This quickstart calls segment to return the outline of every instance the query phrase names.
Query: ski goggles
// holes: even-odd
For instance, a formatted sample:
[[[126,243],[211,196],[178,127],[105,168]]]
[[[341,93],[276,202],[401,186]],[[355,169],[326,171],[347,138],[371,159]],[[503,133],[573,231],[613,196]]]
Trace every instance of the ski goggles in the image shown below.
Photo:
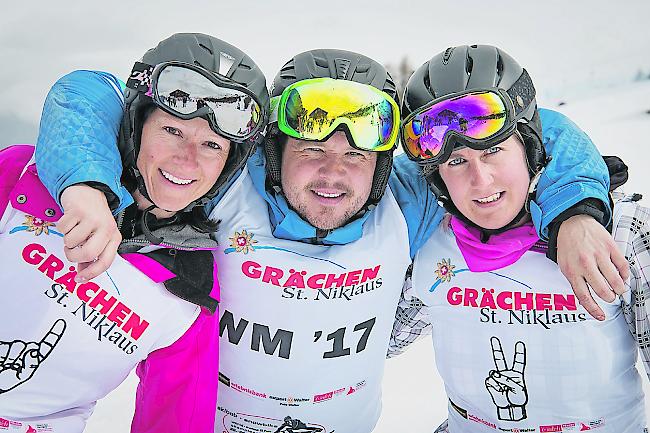
[[[226,78],[210,72],[201,67],[181,62],[165,62],[153,66],[136,61],[126,86],[151,97],[158,107],[176,117],[185,120],[201,117],[208,121],[212,130],[220,135],[237,142],[244,141],[254,136],[265,127],[266,108],[250,90]]]
[[[436,99],[407,116],[402,123],[401,136],[404,149],[410,159],[423,163],[440,164],[448,158],[456,145],[466,146],[478,150],[484,150],[505,139],[515,131],[518,122],[535,97],[535,88],[526,70],[508,90],[498,88],[482,89],[475,89],[460,93],[456,93]]]
[[[272,103],[271,122],[277,121],[279,130],[290,137],[303,140],[322,141],[327,139],[334,131],[344,129],[352,147],[369,151],[386,151],[395,149],[399,132],[399,109],[394,99],[384,92],[372,86],[351,81],[328,78],[316,78],[299,81],[287,87],[280,96],[273,98]]]

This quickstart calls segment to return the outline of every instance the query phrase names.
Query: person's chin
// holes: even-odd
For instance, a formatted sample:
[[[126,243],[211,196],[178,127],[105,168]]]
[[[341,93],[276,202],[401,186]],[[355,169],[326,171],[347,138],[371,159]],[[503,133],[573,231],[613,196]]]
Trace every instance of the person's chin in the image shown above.
[[[306,220],[313,226],[319,229],[324,230],[332,230],[340,227],[346,223],[343,221],[344,215],[337,215],[326,212],[325,214],[321,213],[318,213],[307,216]]]
[[[177,212],[185,208],[190,202],[186,200],[182,201],[167,197],[163,198],[152,198],[157,208],[170,212]]]
[[[488,230],[496,230],[500,229],[510,223],[515,216],[513,214],[511,218],[504,217],[503,213],[499,213],[492,216],[485,216],[474,218],[473,221],[478,226]]]

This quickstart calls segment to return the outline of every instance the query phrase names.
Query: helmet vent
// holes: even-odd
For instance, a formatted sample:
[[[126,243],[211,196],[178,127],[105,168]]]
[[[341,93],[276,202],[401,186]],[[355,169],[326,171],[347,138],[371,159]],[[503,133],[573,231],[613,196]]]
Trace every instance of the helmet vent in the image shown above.
[[[503,59],[501,55],[498,55],[496,67],[496,75],[495,84],[499,84],[500,83],[502,78],[503,78],[504,64]]]
[[[387,88],[393,90],[395,90],[395,86],[394,82],[392,78],[389,74],[387,74],[385,82],[385,89]]]
[[[222,52],[220,52],[219,61],[219,74],[224,76],[228,76],[227,75],[233,64],[235,60],[232,56],[226,53]]]
[[[199,43],[199,46],[207,51],[212,55],[213,55],[213,53],[212,49],[203,44],[204,43]]]
[[[351,62],[349,59],[339,58],[334,59],[334,60],[336,71],[337,80],[338,79],[345,79],[347,76],[348,71],[350,67]],[[358,67],[357,71],[361,72]]]
[[[294,63],[295,62],[291,61],[287,63],[281,68],[279,75],[281,79],[289,79],[291,80],[296,79]]]
[[[468,76],[471,75],[473,68],[473,59],[468,53],[465,65],[466,72]]]
[[[450,47],[446,49],[443,56],[443,64],[446,65],[449,61],[451,57],[454,50],[454,47]]]
[[[294,72],[292,68],[291,70],[287,71],[282,71],[280,74],[280,78],[282,78],[284,80],[294,80],[297,78],[295,73],[291,73]]]
[[[398,102],[398,93],[392,77],[387,73],[384,86],[382,90],[390,95]]]
[[[423,79],[424,84],[425,88],[429,90],[433,95],[434,93],[434,92],[431,88],[430,74],[429,73],[425,73]],[[427,67],[429,67],[429,62],[427,62]]]
[[[356,68],[356,72],[362,73],[366,73],[370,70],[371,66],[370,64],[361,64],[363,65],[358,65]]]
[[[280,76],[281,79],[295,80],[298,78],[294,75],[296,74],[285,73],[281,73]]]
[[[329,67],[329,63],[327,59],[326,58],[314,56],[314,61],[316,65],[320,67],[327,68]]]

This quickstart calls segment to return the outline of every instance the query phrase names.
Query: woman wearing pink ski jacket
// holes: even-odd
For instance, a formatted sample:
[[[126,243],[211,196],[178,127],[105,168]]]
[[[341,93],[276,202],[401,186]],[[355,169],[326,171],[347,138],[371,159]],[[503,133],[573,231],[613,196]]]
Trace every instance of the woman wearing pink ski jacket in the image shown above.
[[[118,256],[107,271],[87,282],[77,277],[77,267],[65,258],[69,248],[83,249],[85,239],[74,240],[74,232],[83,230],[83,223],[66,217],[41,182],[32,160],[33,146],[15,145],[0,151],[0,231],[2,299],[0,306],[0,429],[18,432],[81,433],[97,401],[118,386],[135,367],[140,378],[132,432],[213,432],[218,380],[218,314],[219,287],[212,251],[217,245],[207,234],[215,227],[199,210],[245,162],[267,119],[268,96],[263,75],[247,55],[221,40],[202,34],[175,34],[161,42],[136,63],[125,89],[125,110],[119,138],[124,171],[121,183],[135,197],[135,203],[117,214],[116,221],[122,235]]]

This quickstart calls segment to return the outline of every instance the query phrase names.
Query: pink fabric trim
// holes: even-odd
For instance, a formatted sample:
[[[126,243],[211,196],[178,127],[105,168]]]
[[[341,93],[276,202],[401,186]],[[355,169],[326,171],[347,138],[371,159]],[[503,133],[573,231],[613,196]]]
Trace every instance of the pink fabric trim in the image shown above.
[[[478,229],[469,226],[452,215],[450,224],[456,239],[457,244],[470,270],[474,272],[484,272],[500,269],[514,263],[539,240],[535,229],[532,223],[508,230],[503,233],[491,235],[487,243],[481,243],[480,238],[480,233]]]
[[[175,274],[153,259],[145,255],[136,253],[127,253],[120,256],[123,258],[156,283],[161,283],[177,276]]]
[[[11,193],[19,179],[23,169],[32,157],[34,150],[34,146],[23,144],[21,145],[13,145],[1,150],[0,151],[0,214],[6,209]]]
[[[182,337],[171,345],[151,353],[148,358],[140,363],[136,371],[141,380],[137,390],[135,413],[131,428],[131,433],[214,433],[218,383],[219,343],[219,315],[202,310],[194,323]]]
[[[27,169],[23,175],[19,180],[11,193],[11,201],[13,207],[33,216],[49,222],[55,222],[59,220],[63,214],[61,210],[54,199],[38,177],[35,164],[31,164]],[[27,199],[23,204],[18,201],[18,196],[25,196]],[[46,210],[53,214],[48,216]]]

